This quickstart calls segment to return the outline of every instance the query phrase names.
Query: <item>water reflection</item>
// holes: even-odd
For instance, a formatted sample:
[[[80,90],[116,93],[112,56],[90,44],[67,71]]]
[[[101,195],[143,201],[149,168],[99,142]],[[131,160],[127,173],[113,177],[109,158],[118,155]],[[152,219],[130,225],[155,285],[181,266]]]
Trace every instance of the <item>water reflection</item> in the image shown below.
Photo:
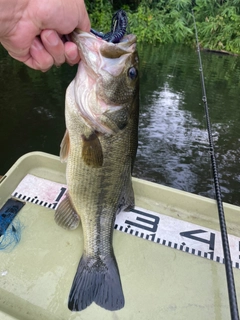
[[[208,152],[208,137],[201,93],[201,88],[197,56],[193,49],[182,46],[159,46],[155,47],[143,44],[139,46],[140,62],[140,108],[139,147],[134,172],[135,176],[180,189],[214,198],[210,159]],[[36,72],[11,59],[4,50],[0,48],[0,144],[1,148],[0,167],[0,174],[4,173],[22,154],[32,151],[39,150],[55,154],[59,154],[59,146],[65,130],[64,115],[64,98],[66,88],[75,75],[76,69],[65,65],[58,69],[53,68],[46,73]],[[203,66],[217,159],[224,201],[240,205],[239,193],[240,183],[240,119],[239,96],[240,58],[202,53]]]
[[[209,151],[208,136],[205,115],[202,100],[201,86],[197,56],[194,50],[180,46],[160,46],[155,48],[144,46],[140,48],[141,65],[141,112],[139,132],[139,146],[134,174],[139,177],[179,189],[214,198],[214,189]],[[239,58],[202,53],[205,80],[212,124],[213,137],[219,170],[219,175],[224,201],[236,204],[240,204],[238,192],[240,186],[239,181],[239,150],[240,126],[239,109],[237,100],[240,70],[240,62]]]
[[[195,171],[196,162],[201,164],[208,163],[209,159],[206,153],[208,149],[208,139],[206,130],[199,128],[199,121],[192,116],[191,112],[180,108],[184,103],[184,92],[174,92],[166,81],[162,87],[152,93],[152,102],[141,113],[139,129],[139,145],[136,168],[134,172],[136,175],[155,182],[160,182],[172,186],[176,188],[188,191],[195,190],[198,183],[198,172]],[[195,163],[191,161],[195,158]]]

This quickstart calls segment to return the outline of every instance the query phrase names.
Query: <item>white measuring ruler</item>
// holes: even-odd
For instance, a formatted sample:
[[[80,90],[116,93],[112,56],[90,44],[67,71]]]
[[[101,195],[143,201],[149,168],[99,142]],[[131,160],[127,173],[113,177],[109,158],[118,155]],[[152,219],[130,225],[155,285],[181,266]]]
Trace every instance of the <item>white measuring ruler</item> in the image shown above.
[[[115,223],[115,229],[147,240],[179,250],[201,257],[209,259],[220,263],[224,263],[221,236],[220,232],[194,224],[141,208],[136,207],[131,211],[122,211],[117,215]],[[56,209],[67,191],[68,186],[44,179],[28,174],[24,178],[12,194],[13,197],[52,209]],[[240,269],[240,238],[232,235],[228,236],[232,260],[232,264],[234,268]]]

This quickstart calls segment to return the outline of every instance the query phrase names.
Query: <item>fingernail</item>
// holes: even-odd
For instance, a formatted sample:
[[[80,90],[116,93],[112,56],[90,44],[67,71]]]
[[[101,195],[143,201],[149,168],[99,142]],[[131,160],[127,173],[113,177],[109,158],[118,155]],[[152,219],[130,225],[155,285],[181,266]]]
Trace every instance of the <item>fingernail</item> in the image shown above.
[[[50,45],[55,46],[58,44],[59,38],[55,31],[46,31],[45,33],[45,37],[47,41]]]
[[[73,49],[74,50],[70,50],[67,54],[67,58],[72,61],[76,60],[78,56],[78,52],[77,51]]]
[[[32,48],[33,47],[38,50],[39,50],[43,49],[43,45],[41,44],[40,40],[36,39],[34,39],[32,44]]]

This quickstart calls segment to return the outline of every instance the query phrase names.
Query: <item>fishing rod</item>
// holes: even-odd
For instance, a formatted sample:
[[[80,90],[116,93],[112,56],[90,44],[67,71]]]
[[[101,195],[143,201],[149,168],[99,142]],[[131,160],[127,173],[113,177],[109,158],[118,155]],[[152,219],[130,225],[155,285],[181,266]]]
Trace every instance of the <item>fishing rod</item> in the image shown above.
[[[222,196],[220,187],[218,170],[216,160],[213,139],[208,106],[207,99],[204,77],[199,43],[196,23],[194,13],[192,8],[192,14],[194,23],[196,42],[198,55],[200,76],[201,77],[202,91],[203,96],[202,99],[204,104],[207,126],[209,142],[209,151],[211,158],[213,176],[214,180],[215,192],[218,210],[219,221],[221,233],[223,251],[224,255],[226,276],[227,280],[228,292],[230,308],[231,318],[233,320],[239,320],[238,306],[237,301],[235,286],[231,257],[228,239],[227,226],[226,226],[224,210],[222,200]]]

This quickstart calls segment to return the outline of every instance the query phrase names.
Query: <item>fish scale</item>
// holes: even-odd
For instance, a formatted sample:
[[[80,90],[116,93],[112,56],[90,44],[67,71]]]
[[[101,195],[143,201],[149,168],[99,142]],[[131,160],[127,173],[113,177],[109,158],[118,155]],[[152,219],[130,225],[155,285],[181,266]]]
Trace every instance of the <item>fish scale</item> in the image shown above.
[[[118,310],[124,306],[124,297],[118,268],[112,245],[113,231],[116,214],[121,210],[134,207],[134,198],[131,179],[131,173],[137,148],[138,114],[139,105],[138,92],[138,58],[136,50],[136,38],[133,34],[125,36],[121,42],[116,44],[109,43],[89,33],[79,31],[73,33],[72,40],[77,44],[81,58],[77,75],[67,89],[65,106],[66,132],[61,145],[61,159],[67,161],[67,168],[66,172],[68,191],[68,195],[59,206],[55,214],[55,220],[61,226],[72,230],[78,226],[80,220],[75,218],[80,216],[83,231],[84,249],[73,282],[69,297],[68,308],[73,311],[81,311],[87,307],[93,302],[108,310]],[[65,225],[62,221],[68,221]]]

